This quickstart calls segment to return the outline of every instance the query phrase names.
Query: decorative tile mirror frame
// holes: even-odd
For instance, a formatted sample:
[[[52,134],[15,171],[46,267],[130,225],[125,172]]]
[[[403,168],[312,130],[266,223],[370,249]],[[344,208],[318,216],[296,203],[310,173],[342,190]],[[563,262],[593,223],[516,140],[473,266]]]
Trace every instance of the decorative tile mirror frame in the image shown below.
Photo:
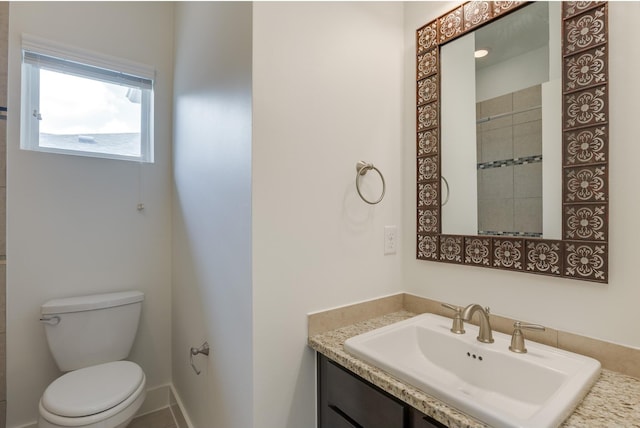
[[[442,235],[441,211],[440,70],[440,46],[528,4],[526,2],[504,1],[469,1],[418,29],[416,41],[417,119],[417,259],[517,271],[604,283],[608,282],[608,62],[607,3],[602,1],[562,1],[562,240],[486,236]]]

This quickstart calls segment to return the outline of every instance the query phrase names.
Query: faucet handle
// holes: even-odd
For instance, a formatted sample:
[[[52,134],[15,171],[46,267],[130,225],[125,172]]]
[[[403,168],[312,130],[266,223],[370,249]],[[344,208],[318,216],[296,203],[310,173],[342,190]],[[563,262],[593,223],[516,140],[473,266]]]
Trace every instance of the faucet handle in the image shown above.
[[[442,306],[449,309],[455,311],[455,316],[454,314],[452,329],[451,327],[450,331],[456,334],[465,334],[464,326],[462,318],[462,308],[457,306],[451,305],[443,302]]]
[[[525,346],[524,336],[522,332],[522,329],[536,330],[541,331],[546,331],[545,327],[537,324],[523,324],[519,321],[514,322],[514,330],[512,335],[511,344],[509,347],[509,350],[516,353],[527,353],[527,350]]]

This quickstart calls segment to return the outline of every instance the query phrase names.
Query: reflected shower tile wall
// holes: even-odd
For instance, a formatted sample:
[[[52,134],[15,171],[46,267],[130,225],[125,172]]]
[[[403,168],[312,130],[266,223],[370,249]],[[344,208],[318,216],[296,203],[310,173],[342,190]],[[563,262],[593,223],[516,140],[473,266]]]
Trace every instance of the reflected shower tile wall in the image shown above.
[[[480,170],[478,174],[482,177],[481,186],[479,190],[479,199],[509,199],[514,197],[513,177],[514,171],[514,166],[507,166],[503,167]]]
[[[515,158],[539,155],[542,153],[542,123],[541,119],[514,124],[513,129],[513,153]],[[540,108],[535,111],[540,112]]]
[[[503,116],[505,117],[492,118],[491,120],[482,122],[478,124],[481,131],[486,131],[494,129],[507,128],[511,127],[513,123],[512,116]],[[500,113],[482,114],[481,118],[488,118],[493,117],[500,114],[506,113],[506,111]]]
[[[476,127],[478,162],[478,227],[480,232],[495,232],[499,234],[524,234],[536,236],[542,234],[542,140],[541,101],[541,85],[536,85],[522,90],[477,103],[476,112],[479,120],[505,114],[480,123]],[[520,113],[513,112],[531,109]]]
[[[501,231],[505,230],[512,231],[514,230],[514,199],[484,199],[478,200],[478,228],[482,231]]]
[[[482,117],[486,117],[509,112],[513,110],[513,99],[512,94],[508,94],[500,96],[494,98],[483,101],[480,103],[481,107],[480,108]]]
[[[529,87],[513,93],[513,110],[518,111],[535,107],[541,106],[542,102],[541,85],[534,85],[536,86]],[[541,109],[536,109],[527,112],[516,114],[514,116],[514,124],[528,122],[541,119]]]
[[[487,162],[499,160],[514,159],[513,144],[513,129],[510,123],[507,127],[497,128],[486,130],[481,133],[482,139],[482,147],[481,149],[482,157],[478,162]]]
[[[516,198],[514,201],[514,231],[519,232],[523,232],[542,233],[542,198]]]
[[[514,190],[513,195],[517,198],[531,198],[533,197],[542,198],[542,162],[537,163],[533,163],[514,166]]]

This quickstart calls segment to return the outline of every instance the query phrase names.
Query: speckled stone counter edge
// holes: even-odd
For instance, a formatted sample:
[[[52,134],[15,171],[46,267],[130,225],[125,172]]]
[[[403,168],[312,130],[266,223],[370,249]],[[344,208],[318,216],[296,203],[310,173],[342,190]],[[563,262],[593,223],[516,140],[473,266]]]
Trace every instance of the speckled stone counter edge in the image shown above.
[[[310,336],[308,342],[310,347],[404,402],[452,428],[476,428],[487,427],[487,425],[464,414],[434,398],[394,378],[388,374],[348,354],[343,347],[344,341],[350,337],[415,316],[416,313],[403,310],[394,312]],[[601,376],[591,390],[575,410],[562,425],[563,428],[606,427],[640,427],[640,380],[608,370],[603,369]]]

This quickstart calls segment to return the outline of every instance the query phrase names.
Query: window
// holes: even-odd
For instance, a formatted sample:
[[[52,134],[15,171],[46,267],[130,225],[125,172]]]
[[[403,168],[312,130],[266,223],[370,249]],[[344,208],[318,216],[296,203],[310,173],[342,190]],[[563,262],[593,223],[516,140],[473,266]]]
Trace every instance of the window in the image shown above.
[[[153,162],[153,70],[147,67],[58,45],[29,36],[23,35],[22,66],[22,93],[21,148],[27,150],[149,162]]]

